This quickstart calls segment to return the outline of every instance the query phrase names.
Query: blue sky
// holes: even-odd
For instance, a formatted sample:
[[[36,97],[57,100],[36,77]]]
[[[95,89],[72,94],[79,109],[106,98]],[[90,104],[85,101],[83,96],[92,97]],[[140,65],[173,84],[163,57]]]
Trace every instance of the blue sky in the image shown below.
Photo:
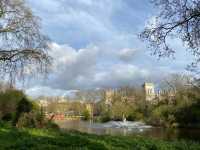
[[[155,56],[151,56],[146,44],[142,42],[138,39],[138,35],[147,23],[149,21],[153,20],[157,10],[151,5],[150,0],[71,0],[27,0],[28,4],[32,9],[35,15],[41,17],[42,31],[49,36],[52,42],[49,44],[51,48],[50,53],[54,58],[54,62],[52,70],[47,79],[40,78],[36,79],[32,79],[30,83],[26,85],[26,93],[33,96],[40,95],[64,95],[72,90],[85,89],[92,89],[110,87],[116,87],[130,85],[141,84],[145,81],[149,81],[158,82],[169,74],[172,73],[181,73],[185,72],[185,68],[188,63],[188,54],[184,52],[184,48],[179,40],[175,39],[170,40],[172,47],[176,48],[177,52],[174,59],[166,59],[158,60]]]

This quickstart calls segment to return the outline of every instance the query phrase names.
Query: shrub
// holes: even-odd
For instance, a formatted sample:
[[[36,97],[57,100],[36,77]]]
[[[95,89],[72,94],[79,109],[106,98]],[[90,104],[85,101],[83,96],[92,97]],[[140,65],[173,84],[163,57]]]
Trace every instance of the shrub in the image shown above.
[[[127,118],[128,121],[143,120],[144,119],[144,115],[142,113],[135,111],[131,113],[130,113]]]
[[[83,113],[83,117],[84,115],[83,120],[89,120],[90,118],[90,114],[88,110],[84,110]]]
[[[200,101],[198,101],[193,103],[192,103],[179,106],[176,110],[175,115],[177,121],[183,126],[187,126],[192,124],[196,124],[200,123],[200,108],[199,110],[200,106]]]
[[[148,122],[149,122],[154,125],[156,125],[168,127],[172,127],[172,126],[176,121],[176,119],[174,115],[175,107],[168,105],[162,104],[164,105],[162,105],[155,107],[155,108],[152,113],[148,120]]]
[[[4,92],[0,92],[0,119],[2,119],[6,121],[10,121],[14,119],[13,117],[15,116],[17,105],[20,100],[25,96],[22,91],[17,90],[13,89],[9,89]]]
[[[102,122],[107,122],[111,120],[111,116],[109,112],[107,111],[105,112],[101,115],[100,120]]]
[[[16,125],[16,126],[20,128],[25,127],[36,128],[37,126],[37,122],[34,114],[32,113],[24,113],[22,114],[21,114]]]
[[[21,114],[16,125],[19,128],[44,128],[53,129],[57,129],[59,128],[58,125],[57,125],[51,121],[45,119],[45,117],[43,117],[43,114],[39,114],[38,112],[28,112],[30,113],[25,113]]]
[[[7,121],[8,122],[13,120],[14,116],[14,114],[12,113],[9,113],[5,114],[2,118],[3,121]]]
[[[32,110],[33,107],[31,102],[29,101],[24,97],[19,101],[19,103],[17,105],[17,113],[20,113],[18,114],[23,113],[25,112],[28,113]]]
[[[31,112],[33,107],[31,102],[26,99],[26,97],[23,97],[17,104],[16,113],[15,117],[13,121],[13,125],[16,125],[17,124],[19,119],[23,113],[27,113]],[[28,116],[24,116],[25,118]]]
[[[38,105],[34,102],[29,101],[26,96],[22,91],[20,91],[13,89],[9,89],[4,92],[0,92],[0,122],[5,122],[13,125],[14,126],[21,127],[40,128],[46,128],[44,127],[53,128],[59,128],[55,124],[45,119],[44,113],[42,111]]]
[[[45,128],[49,129],[53,129],[58,130],[59,128],[59,126],[55,123],[51,121],[47,121],[45,124]]]

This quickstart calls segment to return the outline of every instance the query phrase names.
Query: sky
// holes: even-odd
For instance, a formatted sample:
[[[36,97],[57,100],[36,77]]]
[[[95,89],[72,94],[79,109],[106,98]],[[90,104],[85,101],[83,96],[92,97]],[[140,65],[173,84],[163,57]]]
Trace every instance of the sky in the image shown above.
[[[26,0],[35,15],[41,18],[41,23],[42,31],[52,40],[49,44],[50,48],[49,54],[54,58],[52,69],[47,78],[40,77],[28,80],[30,81],[25,85],[26,93],[31,96],[60,96],[67,95],[71,92],[78,90],[108,88],[113,88],[123,86],[129,86],[140,85],[144,82],[153,82],[157,83],[165,77],[172,73],[183,73],[188,63],[188,54],[183,52],[184,48],[179,40],[175,39],[171,39],[171,46],[177,50],[177,52],[174,59],[170,58],[164,58],[160,60],[155,56],[151,56],[151,52],[148,48],[147,44],[141,41],[138,37],[138,35],[150,21],[152,21],[158,10],[150,3],[150,0],[64,0]]]

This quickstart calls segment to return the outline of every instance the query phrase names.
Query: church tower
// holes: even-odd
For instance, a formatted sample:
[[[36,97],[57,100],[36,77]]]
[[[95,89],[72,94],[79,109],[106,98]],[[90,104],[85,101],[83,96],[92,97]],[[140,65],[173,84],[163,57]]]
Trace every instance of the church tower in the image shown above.
[[[114,93],[114,90],[113,89],[109,89],[105,91],[105,104],[107,105],[111,105]]]
[[[146,99],[147,101],[151,101],[155,99],[156,96],[155,91],[154,84],[152,83],[147,83],[145,82],[143,86],[145,94]]]

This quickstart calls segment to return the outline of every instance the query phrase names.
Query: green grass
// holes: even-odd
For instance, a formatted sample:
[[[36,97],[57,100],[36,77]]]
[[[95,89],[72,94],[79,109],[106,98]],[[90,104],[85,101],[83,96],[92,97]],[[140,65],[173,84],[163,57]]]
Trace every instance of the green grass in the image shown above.
[[[196,150],[200,149],[200,144],[189,141],[165,141],[139,137],[130,137],[110,136],[106,135],[104,136],[100,136],[71,131],[65,133],[58,131],[53,131],[41,129],[18,129],[10,127],[6,125],[0,125],[0,149],[4,150],[63,150]]]

